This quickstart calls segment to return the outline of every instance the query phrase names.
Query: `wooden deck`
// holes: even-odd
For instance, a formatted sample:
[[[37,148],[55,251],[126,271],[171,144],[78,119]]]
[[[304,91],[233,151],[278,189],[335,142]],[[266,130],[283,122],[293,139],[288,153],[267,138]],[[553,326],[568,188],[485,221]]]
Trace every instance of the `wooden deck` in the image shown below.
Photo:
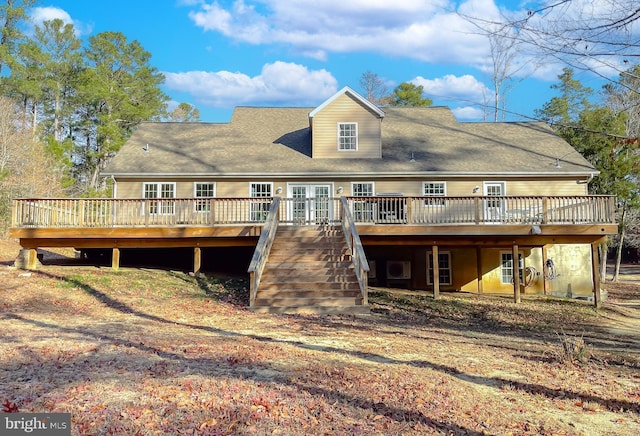
[[[451,244],[472,245],[494,243],[505,244],[590,243],[604,236],[616,233],[614,196],[512,196],[496,197],[472,196],[468,197],[368,197],[289,199],[277,197],[278,225],[341,224],[344,208],[349,210],[357,233],[369,244],[392,243],[416,243],[446,241]],[[186,199],[16,199],[13,204],[10,237],[19,239],[24,248],[53,247],[97,248],[255,246],[268,216],[274,198],[190,198]]]
[[[615,199],[611,196],[542,196],[400,197],[347,197],[347,205],[357,225],[445,226],[450,225],[572,225],[615,224]],[[13,201],[12,216],[12,229],[77,228],[143,228],[164,227],[168,228],[242,226],[260,226],[265,222],[273,198],[197,198],[173,199],[18,199]],[[342,204],[340,198],[320,198],[281,199],[279,210],[280,222],[286,224],[313,224],[321,222],[339,223]]]
[[[194,271],[199,273],[201,262],[201,248],[219,246],[252,246],[256,248],[251,271],[252,303],[255,299],[261,276],[278,226],[299,226],[322,225],[341,226],[361,291],[361,300],[366,305],[367,273],[368,267],[363,247],[377,245],[426,246],[436,253],[439,246],[503,247],[518,252],[518,247],[543,247],[548,244],[591,244],[595,253],[606,236],[618,233],[615,218],[615,198],[610,196],[514,196],[424,197],[377,196],[372,197],[308,198],[205,198],[165,199],[14,199],[10,237],[20,239],[26,268],[36,267],[36,248],[53,247],[72,247],[83,250],[99,248],[112,250],[112,267],[119,268],[120,248],[153,248],[192,247],[194,251]],[[514,276],[514,298],[519,301],[519,279]],[[593,269],[594,288],[598,288],[596,264]]]

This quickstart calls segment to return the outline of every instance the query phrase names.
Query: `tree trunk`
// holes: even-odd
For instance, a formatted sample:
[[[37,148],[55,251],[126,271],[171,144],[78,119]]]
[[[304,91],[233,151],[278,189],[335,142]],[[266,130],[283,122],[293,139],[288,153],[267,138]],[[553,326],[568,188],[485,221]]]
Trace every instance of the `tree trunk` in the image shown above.
[[[626,202],[622,207],[622,212],[620,221],[619,226],[619,231],[618,244],[616,256],[616,261],[614,273],[612,280],[613,282],[617,282],[619,278],[619,273],[622,255],[625,234],[625,230],[626,222],[625,224],[626,212]]]
[[[606,243],[602,243],[604,244],[600,244],[599,248],[600,256],[600,279],[603,284],[606,280],[607,265],[608,249],[608,244]]]
[[[615,269],[612,281],[617,282],[618,281],[621,262],[623,245],[625,233],[623,228],[619,236],[619,244],[617,250]]]

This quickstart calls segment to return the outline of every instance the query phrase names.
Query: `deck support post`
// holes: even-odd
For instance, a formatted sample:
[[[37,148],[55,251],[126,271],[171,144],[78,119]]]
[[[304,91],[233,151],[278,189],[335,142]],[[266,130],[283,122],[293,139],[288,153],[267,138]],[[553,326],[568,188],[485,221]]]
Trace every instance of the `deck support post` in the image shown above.
[[[545,271],[545,266],[548,258],[547,247],[545,244],[543,247],[542,245],[542,267],[541,272],[542,270],[543,286],[543,294],[546,295],[548,294],[548,285],[549,285]]]
[[[520,275],[519,264],[520,266],[519,258],[519,254],[518,245],[514,244],[512,248],[512,253],[513,275],[514,297],[514,303],[521,303],[520,286]]]
[[[201,248],[198,246],[194,248],[194,275],[197,276],[200,274],[201,270]]]
[[[476,247],[476,256],[477,278],[477,288],[478,294],[482,294],[483,292],[483,283],[482,260],[482,250],[480,247]]]
[[[36,270],[40,263],[38,257],[36,248],[22,248],[14,262],[14,266],[21,269],[28,270]]]
[[[434,299],[440,299],[440,289],[439,266],[439,259],[438,246],[433,244],[432,249],[432,258],[433,280],[433,293]]]
[[[601,283],[600,278],[599,255],[599,247],[602,241],[598,241],[592,244],[591,243],[592,261],[592,271],[593,287],[594,305],[597,309],[601,308],[602,303],[601,300],[601,294],[600,289]]]
[[[117,271],[119,270],[120,262],[120,252],[119,248],[115,247],[112,250],[112,264],[111,266],[112,270]]]

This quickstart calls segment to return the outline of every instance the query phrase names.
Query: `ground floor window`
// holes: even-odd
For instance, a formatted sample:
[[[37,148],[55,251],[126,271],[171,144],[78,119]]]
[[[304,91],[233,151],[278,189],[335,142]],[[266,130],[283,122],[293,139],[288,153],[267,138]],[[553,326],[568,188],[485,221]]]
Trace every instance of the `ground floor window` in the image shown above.
[[[450,252],[438,252],[438,258],[439,284],[452,285],[451,264],[451,256]],[[428,251],[428,284],[433,284],[433,253]]]
[[[514,271],[513,252],[501,252],[501,283],[506,284],[513,284]],[[518,255],[518,261],[519,279],[521,284],[524,283],[524,258],[520,252]]]
[[[196,212],[210,212],[210,202],[207,200],[203,200],[206,198],[211,198],[215,197],[215,183],[207,182],[196,182],[194,185],[194,196],[196,197],[195,208]]]
[[[256,182],[250,184],[250,197],[255,198],[262,198],[265,200],[252,201],[250,205],[250,221],[255,222],[260,222],[265,221],[267,216],[273,194],[273,183],[254,183]]]
[[[175,183],[159,182],[155,183],[147,182],[143,184],[143,197],[154,201],[147,201],[147,209],[149,214],[171,215],[175,213],[175,202],[167,199],[175,199]]]
[[[445,199],[435,197],[446,197],[446,182],[423,182],[423,195],[431,198],[425,199],[425,205],[430,206],[445,206],[446,204]]]

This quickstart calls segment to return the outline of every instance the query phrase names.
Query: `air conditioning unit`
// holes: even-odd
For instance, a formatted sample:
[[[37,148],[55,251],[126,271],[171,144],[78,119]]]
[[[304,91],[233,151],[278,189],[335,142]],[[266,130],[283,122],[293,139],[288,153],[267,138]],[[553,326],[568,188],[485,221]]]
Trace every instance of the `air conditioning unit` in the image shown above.
[[[368,260],[369,270],[368,274],[367,275],[368,279],[376,279],[376,261],[374,260]]]
[[[387,279],[411,279],[411,261],[387,261],[386,265]]]

